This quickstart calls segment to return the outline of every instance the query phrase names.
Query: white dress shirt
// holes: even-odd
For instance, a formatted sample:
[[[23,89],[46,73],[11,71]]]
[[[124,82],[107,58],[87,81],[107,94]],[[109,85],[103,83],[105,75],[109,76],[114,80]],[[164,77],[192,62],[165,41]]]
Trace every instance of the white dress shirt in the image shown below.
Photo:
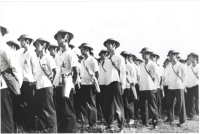
[[[139,83],[140,77],[140,71],[139,66],[134,63],[131,64],[135,67],[136,75],[135,84]]]
[[[199,77],[199,65],[196,65],[194,68],[191,63],[188,67],[187,65],[187,73],[188,77],[187,82],[187,87],[190,88],[195,86],[199,84],[199,79],[198,80],[197,75]]]
[[[93,82],[91,81],[91,77],[88,72],[87,73],[86,67],[90,67],[89,68],[94,75],[95,75],[95,72],[99,71],[99,68],[97,60],[93,57],[92,56],[88,56],[88,58],[86,59],[84,58],[81,62],[81,73],[80,71],[81,75],[81,84],[84,85],[92,85]]]
[[[18,61],[20,61],[15,56],[10,48],[6,45],[3,46],[1,43],[0,45],[2,45],[0,49],[0,72],[2,72],[9,68],[12,68],[12,70],[16,78],[18,79],[20,87],[22,84],[23,78],[22,71],[20,65]],[[0,74],[0,89],[8,88],[7,87],[7,85],[3,77]]]
[[[163,72],[163,80],[164,78],[163,82],[163,86],[168,86],[169,82],[169,72],[172,65],[170,62],[166,67]]]
[[[126,68],[126,88],[130,88],[130,83],[134,83],[135,85],[135,81],[136,73],[135,68],[128,62],[129,63],[125,64]]]
[[[61,61],[61,54],[56,54],[56,56],[54,58],[57,68],[56,69],[56,73],[53,83],[54,86],[60,86],[60,75]]]
[[[37,80],[36,85],[36,89],[40,89],[48,87],[52,87],[52,84],[49,78],[48,77],[41,68],[41,66],[42,66],[48,75],[52,75],[53,74],[52,70],[55,69],[56,69],[56,64],[54,60],[50,55],[46,53],[47,54],[43,55],[43,56],[40,60],[40,57],[37,58],[37,60],[36,64],[37,68],[35,76],[36,82]]]
[[[187,72],[185,66],[179,62],[175,63],[177,64],[171,66],[169,69],[170,69],[169,72],[169,79],[168,83],[169,81],[168,89],[172,90],[175,89],[184,89],[187,83]],[[180,78],[175,74],[175,72],[179,74]],[[173,70],[174,67],[174,72]],[[182,82],[181,80],[182,78]]]
[[[103,62],[99,64],[99,77],[98,82],[99,80],[99,85],[106,85],[106,71],[103,66],[103,65],[105,62],[104,60]]]
[[[154,61],[149,60],[148,64],[145,65],[145,62],[142,62],[139,67],[140,69],[140,75],[141,73],[140,79],[140,83],[139,81],[140,89],[138,90],[142,91],[155,90],[157,89],[157,86],[155,82],[153,82],[156,81],[158,81],[159,77],[159,71],[157,67],[156,63],[152,62]],[[155,79],[153,81],[150,75],[146,72],[149,71],[150,71],[152,76]],[[146,65],[146,69],[145,68]],[[146,70],[147,69],[147,71]]]
[[[111,59],[107,58],[109,59],[105,59],[105,62],[104,67],[106,71],[106,85],[108,85],[113,82],[116,81],[120,82],[122,85],[122,89],[125,89],[126,87],[126,71],[125,62],[124,58],[120,55],[113,55]],[[116,66],[120,71],[120,77],[117,70],[113,65],[111,61],[112,58],[112,60]]]
[[[36,63],[37,57],[35,52],[31,50],[27,50],[26,52],[21,54],[20,59],[21,66],[23,74],[23,81],[32,82],[36,81],[35,80],[34,77],[36,70]]]

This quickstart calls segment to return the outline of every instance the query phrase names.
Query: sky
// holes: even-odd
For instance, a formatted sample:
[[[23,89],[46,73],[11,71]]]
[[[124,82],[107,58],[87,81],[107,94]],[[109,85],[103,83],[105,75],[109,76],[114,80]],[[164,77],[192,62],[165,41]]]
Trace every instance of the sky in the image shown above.
[[[106,49],[102,43],[109,38],[113,38],[120,42],[120,46],[116,51],[119,55],[121,51],[127,51],[132,53],[142,59],[140,52],[143,47],[149,47],[162,58],[157,62],[162,65],[167,56],[168,51],[172,49],[179,50],[181,58],[186,59],[188,54],[192,52],[198,52],[199,48],[199,1],[197,0],[184,1],[160,0],[161,1],[155,0],[150,1],[146,0],[138,1],[140,0],[134,1],[99,1],[93,2],[89,1],[85,2],[81,1],[71,2],[73,1],[57,2],[56,1],[50,2],[0,2],[0,25],[6,26],[10,32],[4,38],[5,41],[13,40],[17,40],[18,37],[23,34],[28,34],[34,38],[32,39],[43,38],[47,39],[50,43],[55,44],[57,43],[54,37],[57,31],[64,29],[74,34],[74,38],[70,43],[76,46],[75,51],[80,54],[80,51],[77,47],[84,43],[89,43],[94,49],[94,53],[96,57],[100,57],[98,55],[101,49]]]

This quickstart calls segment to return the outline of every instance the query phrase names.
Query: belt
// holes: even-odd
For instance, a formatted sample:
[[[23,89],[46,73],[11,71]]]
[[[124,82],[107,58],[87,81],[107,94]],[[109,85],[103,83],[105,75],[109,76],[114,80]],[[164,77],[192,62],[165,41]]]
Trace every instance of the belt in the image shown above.
[[[36,85],[36,82],[33,82],[23,81],[24,84],[28,84],[30,87],[32,85]]]

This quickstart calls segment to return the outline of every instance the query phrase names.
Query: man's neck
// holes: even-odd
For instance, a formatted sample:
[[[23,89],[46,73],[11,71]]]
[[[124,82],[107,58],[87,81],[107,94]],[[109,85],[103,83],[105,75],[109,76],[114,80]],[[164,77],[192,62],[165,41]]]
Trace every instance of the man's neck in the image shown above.
[[[113,57],[111,56],[115,55],[115,51],[113,49],[110,53],[110,57]]]
[[[62,52],[64,52],[70,49],[68,45],[68,43],[65,43],[62,47]]]
[[[172,63],[173,67],[178,61],[177,60],[173,60]]]
[[[40,59],[46,54],[45,50],[43,49],[39,54]]]
[[[29,47],[26,43],[26,46],[24,48],[24,53],[29,50]]]
[[[149,64],[147,63],[151,60],[149,59],[145,59],[145,64]]]
[[[89,52],[84,55],[85,59],[86,59],[90,56]]]
[[[198,64],[196,62],[192,62],[192,66],[194,67]]]

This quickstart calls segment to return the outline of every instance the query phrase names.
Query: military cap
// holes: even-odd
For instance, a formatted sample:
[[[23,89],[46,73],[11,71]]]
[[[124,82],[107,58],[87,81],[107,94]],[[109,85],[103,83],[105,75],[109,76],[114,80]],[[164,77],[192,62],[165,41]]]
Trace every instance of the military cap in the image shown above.
[[[167,56],[169,56],[170,53],[175,54],[179,54],[179,52],[175,50],[171,50],[169,51]]]
[[[154,53],[148,48],[146,47],[142,49],[140,53],[148,53],[146,52],[150,53]]]
[[[29,35],[25,34],[22,35],[16,40],[20,41],[20,39],[28,39],[32,41],[30,43],[34,41]]]
[[[108,52],[108,51],[104,49],[100,51],[99,55],[100,57],[100,54],[104,52]]]
[[[7,45],[11,45],[12,44],[16,46],[16,50],[19,50],[20,48],[20,47],[16,41],[11,40],[5,43],[9,44]]]
[[[81,49],[82,47],[86,47],[91,49],[92,51],[93,49],[90,44],[86,43],[83,43],[77,48]]]
[[[39,41],[46,42],[47,43],[47,47],[46,47],[47,49],[50,45],[50,44],[46,39],[42,38],[38,38],[33,44],[33,46],[37,47],[36,46],[36,42]]]
[[[70,41],[71,40],[75,37],[74,36],[72,33],[65,30],[60,30],[54,35],[54,39],[57,40],[57,36],[60,34],[68,34],[69,36]]]
[[[104,43],[103,43],[106,48],[106,43],[112,42],[116,44],[116,48],[118,48],[120,45],[120,43],[114,39],[112,38],[107,39]]]

